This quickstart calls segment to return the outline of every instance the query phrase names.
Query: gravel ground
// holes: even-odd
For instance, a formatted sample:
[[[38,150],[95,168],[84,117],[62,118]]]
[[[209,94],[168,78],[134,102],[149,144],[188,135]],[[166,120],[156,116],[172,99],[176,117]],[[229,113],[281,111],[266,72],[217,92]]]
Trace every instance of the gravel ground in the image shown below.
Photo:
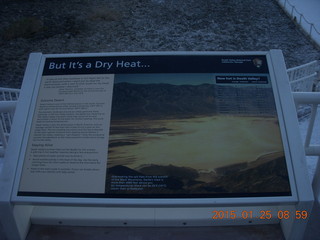
[[[282,49],[285,57],[287,67],[292,67],[320,58],[320,52],[296,27],[277,4],[275,0],[4,0],[0,1],[0,35],[0,55],[0,86],[20,88],[29,53],[33,52],[54,53],[139,51],[263,51],[271,49]]]

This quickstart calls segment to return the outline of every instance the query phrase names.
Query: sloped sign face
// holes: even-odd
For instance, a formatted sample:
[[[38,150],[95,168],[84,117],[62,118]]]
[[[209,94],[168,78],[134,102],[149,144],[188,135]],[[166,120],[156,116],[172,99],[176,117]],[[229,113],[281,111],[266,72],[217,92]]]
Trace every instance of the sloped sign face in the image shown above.
[[[110,198],[218,198],[292,196],[286,158],[278,116],[279,111],[269,71],[266,55],[183,55],[169,55],[74,57],[51,57],[45,59],[20,181],[18,196]]]

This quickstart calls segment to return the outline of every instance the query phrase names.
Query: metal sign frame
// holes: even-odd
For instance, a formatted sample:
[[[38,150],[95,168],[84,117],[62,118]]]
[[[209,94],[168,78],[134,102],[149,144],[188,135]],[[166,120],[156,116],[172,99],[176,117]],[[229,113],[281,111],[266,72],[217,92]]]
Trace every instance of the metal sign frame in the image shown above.
[[[64,54],[44,55],[40,53],[34,53],[30,55],[15,116],[5,160],[3,172],[0,177],[0,187],[2,194],[0,198],[0,212],[1,222],[9,233],[13,233],[15,239],[22,239],[26,236],[30,224],[61,224],[131,226],[160,226],[175,225],[202,226],[280,223],[287,239],[299,239],[307,223],[306,219],[297,218],[296,213],[302,211],[311,212],[313,201],[313,195],[306,168],[304,149],[301,141],[295,109],[282,54],[280,50],[272,50],[268,52],[160,52],[77,54]],[[258,197],[212,198],[157,198],[153,199],[131,198],[127,199],[123,198],[94,198],[18,196],[19,183],[31,125],[44,66],[46,58],[81,57],[132,56],[156,56],[171,55],[205,56],[216,55],[231,56],[264,55],[267,59],[270,79],[272,83],[287,163],[292,196]],[[212,221],[214,211],[221,211],[225,213],[232,211],[237,218],[224,217]],[[279,211],[288,211],[292,217],[288,219],[279,218]],[[241,214],[253,213],[250,221]],[[267,212],[271,213],[270,218],[260,217]],[[87,212],[79,215],[79,212]],[[172,211],[176,212],[174,217]]]

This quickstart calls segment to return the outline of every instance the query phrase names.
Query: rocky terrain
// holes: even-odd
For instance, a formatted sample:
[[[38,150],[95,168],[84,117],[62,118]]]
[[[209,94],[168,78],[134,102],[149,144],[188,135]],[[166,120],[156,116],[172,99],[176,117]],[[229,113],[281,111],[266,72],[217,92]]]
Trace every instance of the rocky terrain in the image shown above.
[[[282,49],[285,57],[287,67],[293,67],[320,58],[320,53],[285,14],[274,0],[132,0],[36,0],[2,0],[0,11],[0,55],[0,86],[20,88],[28,56],[31,52],[58,53],[148,51],[265,51],[271,49]]]

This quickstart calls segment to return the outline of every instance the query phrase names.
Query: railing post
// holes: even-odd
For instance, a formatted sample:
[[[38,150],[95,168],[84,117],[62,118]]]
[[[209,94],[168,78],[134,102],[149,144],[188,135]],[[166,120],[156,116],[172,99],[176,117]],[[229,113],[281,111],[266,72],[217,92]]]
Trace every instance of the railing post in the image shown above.
[[[310,25],[310,31],[309,34],[311,38],[312,28],[314,24],[312,22]]]
[[[302,14],[300,14],[299,22],[299,26],[300,24],[301,26]]]
[[[318,104],[312,104],[311,115],[309,122],[309,123],[306,136],[305,143],[305,148],[309,147],[310,146],[312,134],[314,126],[315,120],[317,113]]]
[[[295,7],[296,6],[292,6],[291,15],[292,18],[294,18],[293,14]]]

